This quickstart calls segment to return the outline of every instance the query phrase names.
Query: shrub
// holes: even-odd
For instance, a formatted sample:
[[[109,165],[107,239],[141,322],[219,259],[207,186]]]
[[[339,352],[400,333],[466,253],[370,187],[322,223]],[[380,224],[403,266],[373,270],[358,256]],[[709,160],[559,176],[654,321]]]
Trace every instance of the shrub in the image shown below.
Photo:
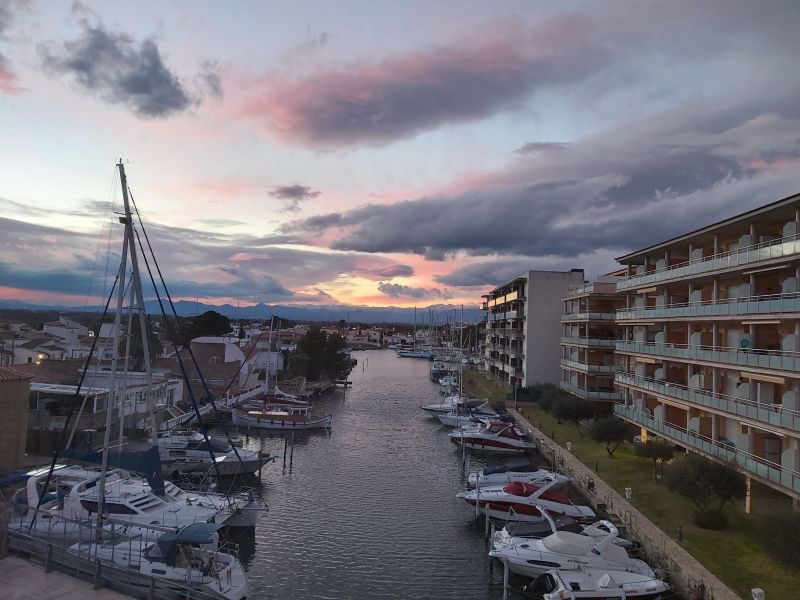
[[[544,410],[549,411],[554,403],[563,393],[558,387],[552,384],[539,384],[542,386],[538,400],[539,406]]]
[[[589,434],[592,440],[601,443],[605,443],[607,454],[611,457],[619,446],[627,439],[630,429],[628,424],[620,419],[611,417],[607,418],[594,419],[589,429]]]
[[[560,395],[556,398],[551,407],[551,411],[557,420],[574,421],[579,436],[584,437],[580,427],[580,422],[585,419],[592,417],[594,413],[594,408],[587,402],[571,394],[564,392],[560,392]]]
[[[696,454],[690,454],[672,465],[666,472],[666,482],[669,489],[688,497],[694,504],[696,508],[694,523],[700,527],[707,529],[722,529],[727,525],[723,512],[725,506],[737,499],[744,498],[746,491],[746,479],[735,464],[714,462]]]
[[[645,443],[637,443],[634,447],[634,455],[651,460],[653,464],[653,478],[656,483],[658,479],[658,472],[657,467],[659,460],[661,463],[661,474],[663,477],[664,468],[664,464],[669,461],[674,457],[674,445],[668,442],[660,440],[650,440]]]

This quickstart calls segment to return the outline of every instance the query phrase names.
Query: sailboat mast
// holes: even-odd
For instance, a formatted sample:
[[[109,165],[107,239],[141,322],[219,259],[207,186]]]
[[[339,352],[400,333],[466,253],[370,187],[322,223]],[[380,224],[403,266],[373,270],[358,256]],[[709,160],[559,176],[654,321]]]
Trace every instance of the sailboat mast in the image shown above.
[[[133,222],[130,207],[127,182],[123,164],[121,160],[118,165],[120,176],[125,216],[125,227],[131,255],[132,281],[133,291],[135,295],[139,320],[139,325],[146,378],[145,398],[149,411],[151,430],[151,440],[153,444],[157,444],[158,425],[155,418],[154,401],[152,394],[152,370],[150,354],[150,339],[147,330],[145,308],[138,265],[138,259],[133,232]]]
[[[125,224],[125,234],[123,240],[123,246],[119,270],[119,280],[113,333],[112,360],[109,382],[109,388],[106,406],[106,414],[100,478],[98,485],[98,502],[96,520],[96,530],[95,534],[98,541],[102,540],[102,522],[105,500],[105,489],[112,420],[112,413],[116,402],[116,378],[120,341],[121,320],[125,296],[127,263],[129,239],[128,234],[128,225],[130,221],[130,214],[126,210],[126,215],[120,218],[120,222]],[[118,165],[123,189],[125,188],[124,168],[121,161]]]

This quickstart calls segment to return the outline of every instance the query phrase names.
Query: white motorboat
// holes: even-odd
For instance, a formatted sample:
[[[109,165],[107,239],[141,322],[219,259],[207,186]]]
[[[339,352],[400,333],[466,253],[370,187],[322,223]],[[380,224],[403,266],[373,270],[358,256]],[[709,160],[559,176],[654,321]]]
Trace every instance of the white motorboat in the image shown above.
[[[438,383],[442,386],[453,386],[457,387],[459,384],[458,377],[452,375],[448,375],[438,379]]]
[[[135,536],[124,539],[115,538],[108,541],[75,544],[70,546],[67,561],[78,564],[83,561],[100,562],[106,575],[131,586],[161,597],[185,598],[192,595],[223,600],[240,600],[246,597],[248,588],[247,576],[238,558],[230,554],[209,550],[204,547],[212,543],[219,525],[204,523],[197,523],[183,528],[175,533],[164,533],[154,541]]]
[[[491,421],[480,428],[461,429],[449,434],[451,440],[455,443],[462,444],[468,449],[494,453],[513,454],[522,454],[529,451],[535,450],[536,446],[525,439],[525,432],[517,428],[511,423],[500,421]]]
[[[545,518],[540,511],[540,506],[554,514],[568,516],[577,520],[588,521],[595,518],[595,513],[590,507],[575,505],[568,496],[552,491],[556,481],[551,481],[545,485],[540,486],[518,482],[512,482],[503,486],[477,487],[472,490],[460,492],[456,495],[474,507],[477,503],[480,512],[498,520],[529,522],[539,522]]]
[[[520,470],[497,471],[491,472],[491,469],[484,469],[474,471],[469,474],[467,482],[472,487],[478,485],[482,488],[490,486],[496,486],[517,481],[519,482],[540,485],[544,485],[553,479],[556,483],[549,489],[559,489],[571,481],[571,477],[540,468],[536,468],[530,471]]]
[[[104,512],[117,520],[133,524],[181,527],[197,522],[211,522],[230,527],[254,527],[258,514],[266,510],[266,505],[256,496],[244,494],[232,497],[206,492],[186,492],[169,482],[165,482],[163,494],[156,494],[144,479],[135,477],[123,469],[112,469],[106,473]],[[44,513],[52,518],[64,518],[77,521],[85,520],[97,513],[98,501],[98,484],[101,474],[100,469],[75,466],[57,468],[52,475],[47,495],[39,508],[38,522]],[[27,503],[29,513],[36,510],[40,493],[49,469],[43,469],[29,477],[25,489],[26,497],[19,495],[16,500],[17,504]]]
[[[397,355],[401,357],[418,358],[429,360],[432,356],[431,351],[424,349],[417,349],[403,350],[397,349]]]
[[[468,425],[485,423],[489,420],[498,418],[499,414],[490,408],[488,401],[484,401],[477,406],[459,406],[448,413],[438,413],[436,415],[441,424],[445,426],[459,428]]]
[[[601,569],[634,573],[647,578],[654,578],[655,574],[646,562],[630,557],[624,548],[614,543],[618,533],[614,524],[607,521],[602,524],[609,528],[609,534],[600,540],[594,537],[563,531],[556,532],[542,539],[520,538],[510,538],[506,540],[494,540],[489,555],[507,563],[511,571],[520,575],[533,578],[552,569],[563,570],[590,570]]]
[[[209,471],[216,462],[214,473],[224,476],[254,473],[273,458],[268,454],[263,454],[247,449],[234,449],[227,439],[218,437],[210,437],[208,445],[201,433],[184,433],[166,432],[159,435],[157,439],[162,466],[166,472],[175,471],[181,473],[202,472]],[[209,449],[213,451],[215,459],[213,463]]]
[[[505,523],[504,527],[494,533],[493,540],[499,542],[507,543],[513,538],[532,538],[541,539],[559,531],[565,531],[590,536],[600,541],[611,533],[606,521],[599,521],[595,523],[584,524],[564,515],[550,514],[548,510],[540,505],[538,508],[543,518],[543,522],[521,522],[509,521]],[[634,542],[616,535],[615,544],[627,549],[632,549],[636,546]]]
[[[466,398],[462,395],[458,394],[446,397],[442,403],[423,406],[421,408],[429,413],[436,414],[447,414],[457,409],[465,404]]]
[[[332,427],[332,415],[315,416],[310,413],[312,407],[308,404],[267,404],[258,409],[242,410],[234,409],[232,413],[233,423],[240,426],[263,429],[278,430],[295,430],[328,429]]]
[[[533,582],[524,588],[525,592],[543,600],[663,600],[671,595],[670,585],[660,579],[630,572],[604,569],[551,570],[536,577]]]

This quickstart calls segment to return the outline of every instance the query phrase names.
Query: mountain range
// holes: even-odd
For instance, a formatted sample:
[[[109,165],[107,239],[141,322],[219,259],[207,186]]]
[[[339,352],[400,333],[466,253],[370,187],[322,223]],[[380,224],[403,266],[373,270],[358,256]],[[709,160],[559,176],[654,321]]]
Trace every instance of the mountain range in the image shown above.
[[[216,305],[199,302],[181,300],[174,303],[176,311],[180,316],[195,316],[211,309],[232,319],[269,319],[274,316],[295,321],[322,322],[330,322],[342,320],[358,323],[395,323],[410,324],[414,322],[415,308],[331,305],[308,305],[304,306],[259,304],[239,307],[228,304]],[[416,319],[419,324],[431,322],[431,317],[435,323],[442,323],[452,319],[460,320],[461,306],[439,304],[416,308]],[[72,307],[63,305],[39,305],[13,300],[0,300],[0,309],[19,309],[35,311],[94,312],[102,312],[103,306]],[[481,320],[484,312],[473,306],[463,308],[464,321],[475,322]],[[160,308],[157,300],[150,300],[145,303],[146,311],[150,314],[160,314]]]

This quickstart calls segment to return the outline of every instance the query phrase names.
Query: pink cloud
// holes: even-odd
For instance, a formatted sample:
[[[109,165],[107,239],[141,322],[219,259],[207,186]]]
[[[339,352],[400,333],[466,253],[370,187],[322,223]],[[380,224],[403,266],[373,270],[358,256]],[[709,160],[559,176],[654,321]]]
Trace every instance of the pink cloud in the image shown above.
[[[481,32],[455,44],[388,58],[380,62],[365,61],[339,69],[322,70],[304,79],[271,78],[263,92],[242,104],[240,113],[263,124],[271,135],[289,143],[322,148],[335,148],[361,144],[380,145],[449,123],[458,123],[483,118],[522,102],[535,89],[585,79],[607,55],[596,42],[586,17],[558,16],[544,21],[533,28],[504,24],[488,34]]]
[[[24,90],[17,85],[18,78],[15,74],[8,70],[4,69],[0,65],[0,92],[11,95],[15,95],[20,93]]]

